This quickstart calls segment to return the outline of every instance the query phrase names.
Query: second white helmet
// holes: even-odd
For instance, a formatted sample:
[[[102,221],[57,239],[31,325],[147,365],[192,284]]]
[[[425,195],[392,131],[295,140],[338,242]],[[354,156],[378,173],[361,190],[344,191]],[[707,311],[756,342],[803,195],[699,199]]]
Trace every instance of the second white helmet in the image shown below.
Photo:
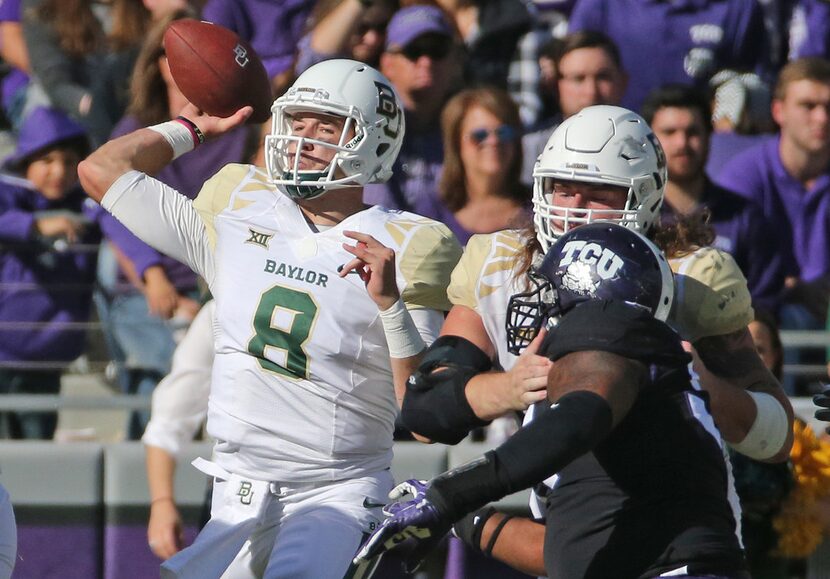
[[[658,220],[667,178],[666,160],[661,145],[644,119],[630,110],[617,106],[598,105],[587,107],[558,126],[547,142],[534,167],[534,185],[533,189],[534,221],[537,237],[545,252],[562,235],[576,226],[595,221],[610,221],[644,233]],[[555,205],[553,198],[553,184],[555,180],[582,182],[627,187],[628,195],[623,209],[606,210],[569,208]]]
[[[292,197],[307,199],[317,197],[332,189],[384,182],[390,178],[393,164],[401,148],[405,127],[404,115],[400,99],[385,76],[370,66],[353,60],[335,59],[316,64],[301,74],[288,91],[274,102],[271,133],[265,138],[265,160],[270,179],[276,184],[283,185]],[[346,119],[340,141],[335,144],[292,135],[291,116],[298,112],[315,112],[340,116]],[[298,155],[289,155],[289,146],[293,141],[296,150],[300,150],[305,142],[334,149],[335,155],[328,167],[321,171],[302,171],[298,169]]]

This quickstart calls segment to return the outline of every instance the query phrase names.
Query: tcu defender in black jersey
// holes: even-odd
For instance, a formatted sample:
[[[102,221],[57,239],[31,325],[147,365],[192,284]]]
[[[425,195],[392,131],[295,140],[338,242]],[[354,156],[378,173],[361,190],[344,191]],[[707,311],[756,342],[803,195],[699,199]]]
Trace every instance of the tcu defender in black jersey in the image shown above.
[[[462,515],[515,491],[546,481],[545,566],[549,577],[559,579],[633,579],[662,576],[744,578],[744,558],[736,534],[736,520],[727,498],[727,475],[719,437],[700,391],[693,387],[687,369],[689,359],[677,334],[664,323],[671,306],[673,289],[671,271],[660,251],[641,235],[612,223],[587,224],[562,235],[533,274],[535,289],[510,300],[508,339],[518,343],[544,325],[550,329],[541,350],[555,362],[548,379],[548,401],[534,419],[504,444],[475,461],[426,482],[410,480],[396,488],[391,498],[414,494],[413,499],[388,506],[389,517],[364,545],[357,559],[372,559],[410,537],[419,542],[415,557],[421,557]]]

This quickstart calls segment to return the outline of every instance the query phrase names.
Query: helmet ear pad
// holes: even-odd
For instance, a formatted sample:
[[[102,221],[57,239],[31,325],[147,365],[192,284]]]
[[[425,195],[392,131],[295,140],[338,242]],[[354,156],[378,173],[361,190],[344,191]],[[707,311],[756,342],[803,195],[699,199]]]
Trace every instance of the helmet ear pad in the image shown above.
[[[647,232],[657,221],[667,179],[666,159],[659,142],[644,119],[635,113],[621,107],[599,105],[585,108],[559,125],[548,140],[534,167],[534,185],[533,189],[534,221],[539,241],[545,251],[564,233],[577,226],[594,221],[612,221],[641,232]],[[629,193],[623,211],[577,211],[555,205],[550,186],[551,179],[624,187]]]
[[[391,177],[393,165],[401,148],[405,129],[405,120],[400,99],[385,76],[366,64],[352,60],[335,59],[322,62],[309,68],[299,77],[288,91],[274,102],[271,133],[266,137],[266,164],[271,182],[288,187],[289,193],[319,188],[324,192],[331,189],[360,186],[387,181]],[[292,134],[291,117],[301,111],[339,116],[346,119],[342,136],[336,144],[308,139],[304,142],[334,149],[332,162],[322,175],[303,174],[292,162],[293,155],[289,155],[289,144],[293,142],[296,148],[300,148],[299,137]]]

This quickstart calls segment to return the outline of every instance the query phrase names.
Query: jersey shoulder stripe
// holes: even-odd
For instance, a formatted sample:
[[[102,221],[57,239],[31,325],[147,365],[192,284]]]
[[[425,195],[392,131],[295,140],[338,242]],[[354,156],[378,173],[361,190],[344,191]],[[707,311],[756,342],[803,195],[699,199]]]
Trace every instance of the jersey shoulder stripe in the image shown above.
[[[675,275],[675,299],[669,322],[685,340],[693,342],[704,337],[729,334],[746,327],[755,317],[746,280],[734,259],[727,253],[711,247],[706,247],[669,260]]]
[[[236,193],[250,193],[264,191],[274,191],[275,186],[268,181],[267,174],[256,166],[239,164],[228,164],[207,181],[203,185],[193,204],[205,224],[210,245],[215,248],[216,234],[214,221],[216,216],[226,210],[234,211],[244,208],[256,202]]]
[[[516,230],[507,230],[494,233],[473,235],[469,240],[460,261],[453,271],[448,291],[449,298],[453,305],[461,305],[479,311],[479,299],[485,298],[504,286],[506,276],[512,275],[525,244],[520,232]]]

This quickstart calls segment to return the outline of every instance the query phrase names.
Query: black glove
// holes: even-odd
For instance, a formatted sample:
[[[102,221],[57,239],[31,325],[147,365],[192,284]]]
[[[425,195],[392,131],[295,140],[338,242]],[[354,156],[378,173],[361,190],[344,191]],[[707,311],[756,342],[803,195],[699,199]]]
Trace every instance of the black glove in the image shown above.
[[[826,387],[822,393],[814,395],[813,400],[814,404],[820,408],[815,411],[815,418],[826,422],[830,422],[830,387]],[[826,432],[830,433],[830,427],[828,427]]]
[[[497,512],[492,506],[488,506],[469,514],[454,524],[452,531],[454,535],[468,545],[477,551],[482,552],[481,541],[482,533],[485,526],[490,517]]]

